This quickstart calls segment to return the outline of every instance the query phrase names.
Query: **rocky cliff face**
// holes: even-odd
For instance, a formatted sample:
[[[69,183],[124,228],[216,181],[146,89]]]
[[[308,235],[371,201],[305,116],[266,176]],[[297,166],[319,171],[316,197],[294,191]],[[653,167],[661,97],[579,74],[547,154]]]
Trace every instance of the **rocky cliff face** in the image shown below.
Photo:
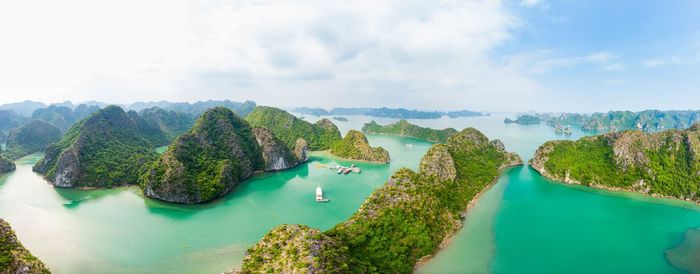
[[[0,273],[29,274],[46,273],[50,273],[49,271],[41,261],[35,257],[20,243],[10,225],[2,219],[0,219]]]
[[[1,155],[0,156],[0,175],[2,175],[4,173],[10,172],[15,170],[16,168],[15,164],[11,161],[5,158]]]
[[[33,170],[44,175],[51,182],[56,186],[63,187],[110,187],[137,183],[138,176],[145,163],[151,161],[158,155],[153,151],[152,146],[138,129],[136,122],[119,107],[115,106],[108,106],[73,126],[58,143],[47,146],[44,158],[35,165]]]
[[[257,244],[248,250],[244,262],[242,273],[336,273],[351,272],[348,265],[349,256],[346,249],[338,240],[325,235],[318,230],[302,225],[283,225],[273,229]]]
[[[374,148],[370,146],[365,135],[358,131],[354,130],[350,130],[343,139],[335,144],[330,151],[334,156],[356,160],[381,163],[388,163],[390,159],[388,151],[381,147]]]
[[[264,128],[257,127],[253,129],[253,133],[258,144],[261,148],[264,161],[264,171],[274,171],[286,169],[296,166],[299,162],[299,161],[294,154],[283,142],[276,138],[272,132]]]
[[[308,150],[308,145],[306,141],[304,139],[300,138],[296,141],[294,149],[294,154],[297,160],[301,162],[304,162],[308,160],[308,155],[307,155],[309,148]]]
[[[141,186],[146,196],[157,199],[177,203],[201,203],[213,200],[229,193],[239,181],[251,176],[254,171],[262,169],[264,164],[263,154],[250,125],[227,108],[217,107],[207,111],[197,120],[194,127],[187,133],[177,138],[163,155],[149,167],[148,171],[142,176]],[[277,150],[268,146],[270,154]],[[275,138],[268,138],[273,143]],[[269,158],[276,161],[280,158]],[[276,164],[271,162],[272,167]]]
[[[455,166],[454,161],[448,150],[448,146],[439,144],[431,147],[423,157],[419,166],[419,173],[425,174],[429,176],[433,175],[442,180],[455,180],[457,172]]]
[[[635,131],[611,132],[606,134],[581,138],[576,141],[553,141],[543,144],[537,151],[534,158],[530,160],[530,165],[544,176],[562,182],[616,190],[630,190],[656,196],[665,196],[697,201],[700,193],[700,127],[694,126],[686,130],[669,130],[652,134]]]

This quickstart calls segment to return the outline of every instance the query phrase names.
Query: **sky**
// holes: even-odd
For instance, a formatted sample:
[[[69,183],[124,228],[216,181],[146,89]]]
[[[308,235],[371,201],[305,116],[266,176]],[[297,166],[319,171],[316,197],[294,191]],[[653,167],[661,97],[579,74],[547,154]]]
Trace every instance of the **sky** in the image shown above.
[[[524,111],[590,112],[616,110],[671,109],[700,109],[700,0],[577,1],[571,0],[350,1],[318,1],[130,0],[108,1],[74,0],[24,0],[20,1],[0,1],[0,103],[30,100],[49,102],[96,100],[113,103],[162,100],[191,101],[214,99],[252,100],[260,104],[284,107],[304,106],[315,107],[400,107],[429,110]]]

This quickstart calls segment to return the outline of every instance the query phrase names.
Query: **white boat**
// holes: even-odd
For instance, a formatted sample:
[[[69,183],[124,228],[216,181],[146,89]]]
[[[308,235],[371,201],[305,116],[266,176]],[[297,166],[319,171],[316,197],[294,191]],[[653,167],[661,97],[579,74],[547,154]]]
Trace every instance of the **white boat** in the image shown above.
[[[323,198],[323,191],[319,184],[316,189],[316,202],[327,202],[330,200]]]

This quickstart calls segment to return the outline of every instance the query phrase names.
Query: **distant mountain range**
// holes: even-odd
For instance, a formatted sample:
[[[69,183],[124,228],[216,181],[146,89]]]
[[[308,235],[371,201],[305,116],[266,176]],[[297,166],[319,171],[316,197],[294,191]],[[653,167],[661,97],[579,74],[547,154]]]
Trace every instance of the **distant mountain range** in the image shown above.
[[[452,118],[461,117],[484,116],[489,115],[484,113],[466,110],[445,112],[443,111],[430,111],[412,110],[401,108],[388,108],[384,107],[380,108],[335,108],[328,110],[321,108],[298,107],[291,110],[293,112],[304,114],[317,116],[328,115],[361,115],[377,117],[383,117],[403,119],[437,119],[446,116]]]
[[[110,104],[91,100],[77,105],[70,101],[66,101],[49,105],[41,102],[31,101],[18,102],[0,105],[0,143],[5,142],[11,130],[16,129],[28,122],[34,120],[46,121],[59,128],[62,132],[66,132],[71,126]],[[127,105],[118,105],[127,111],[134,111],[146,117],[156,118],[155,121],[147,121],[148,123],[165,124],[172,129],[165,132],[171,139],[173,135],[178,135],[190,128],[196,118],[208,109],[219,106],[229,108],[238,115],[244,117],[256,107],[256,103],[251,101],[239,102],[227,100],[209,100],[191,103],[162,101],[154,102],[138,102]]]
[[[584,131],[593,132],[619,131],[632,129],[641,130],[647,132],[656,132],[668,129],[684,129],[688,128],[695,123],[700,121],[700,110],[671,110],[667,111],[655,110],[646,110],[637,112],[627,111],[612,111],[604,113],[583,114],[573,113],[558,113],[554,114],[550,113],[536,114],[541,120],[554,127],[558,126],[570,126],[577,127]]]

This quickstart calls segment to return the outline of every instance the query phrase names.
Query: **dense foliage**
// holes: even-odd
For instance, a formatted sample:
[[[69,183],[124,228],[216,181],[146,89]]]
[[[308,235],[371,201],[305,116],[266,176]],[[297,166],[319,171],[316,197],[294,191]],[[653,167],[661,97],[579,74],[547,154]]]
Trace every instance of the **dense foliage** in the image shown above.
[[[585,185],[611,187],[632,190],[650,194],[655,194],[699,201],[700,187],[700,126],[696,125],[686,130],[671,130],[649,134],[633,131],[628,131],[588,137],[575,141],[560,141],[548,142],[538,149],[536,156],[532,161],[534,167],[555,180],[581,183]]]
[[[144,164],[153,160],[157,157],[152,144],[144,138],[144,134],[139,131],[135,121],[124,112],[119,106],[108,106],[76,124],[67,132],[59,142],[48,146],[44,158],[34,167],[35,171],[45,174],[48,180],[59,186],[72,187],[108,187],[136,183]]]
[[[439,130],[422,127],[412,124],[403,119],[395,123],[383,126],[379,125],[374,121],[365,124],[362,128],[362,132],[373,134],[383,134],[403,136],[412,137],[426,140],[432,142],[446,142],[450,136],[457,133],[457,130],[450,128]]]
[[[319,230],[302,225],[281,225],[266,234],[260,242],[248,250],[242,273],[341,273],[350,272],[347,251],[347,247],[343,246],[338,240],[322,234]]]
[[[26,155],[44,150],[47,145],[57,142],[61,137],[61,131],[53,125],[47,122],[39,120],[33,120],[10,132],[7,140],[6,149],[7,150],[2,153],[11,159],[17,159]]]
[[[293,112],[304,114],[319,116],[324,115],[361,115],[377,117],[383,117],[405,119],[437,119],[446,115],[452,118],[460,117],[483,116],[483,113],[466,110],[445,112],[437,111],[429,111],[411,110],[400,108],[395,109],[383,107],[381,108],[334,108],[329,111],[321,108],[313,108],[302,107],[293,109]]]
[[[275,136],[281,140],[290,148],[294,149],[297,138],[302,138],[308,142],[309,150],[325,150],[330,148],[341,139],[340,133],[337,127],[328,119],[323,119],[313,124],[300,119],[285,111],[277,108],[264,106],[258,106],[245,118],[252,126],[266,128],[273,132]]]
[[[489,142],[484,135],[471,127],[449,138],[447,144],[434,145],[421,162],[421,170],[417,173],[405,168],[398,170],[386,184],[373,192],[356,213],[347,221],[323,234],[339,240],[348,249],[349,259],[345,260],[353,273],[410,273],[419,259],[436,251],[442,241],[461,226],[461,214],[467,207],[471,199],[497,178],[499,169],[509,165],[519,164],[520,160],[516,155],[506,152],[497,140]],[[244,272],[249,261],[254,260],[257,266],[280,265],[279,258],[265,258],[258,256],[247,256],[244,261]],[[453,165],[454,174],[444,172],[442,165]],[[268,246],[265,239],[255,247]],[[286,248],[283,242],[271,248]],[[440,167],[436,171],[430,167]]]
[[[335,143],[330,150],[331,154],[339,157],[357,160],[373,162],[385,163],[389,162],[390,159],[388,151],[381,147],[373,148],[369,145],[367,138],[361,132],[354,130],[350,130],[342,140]]]
[[[50,273],[49,271],[41,261],[35,257],[20,243],[10,225],[2,219],[0,219],[0,273],[30,273],[34,274],[43,273]]]
[[[513,123],[524,125],[536,125],[541,123],[541,118],[537,116],[531,115],[521,115],[516,118],[516,120],[513,120],[509,118],[505,118],[504,123],[508,124]]]
[[[250,177],[253,171],[262,170],[263,162],[261,151],[253,134],[252,129],[247,122],[225,107],[216,107],[205,112],[195,123],[194,127],[187,133],[179,137],[169,146],[168,150],[155,161],[141,177],[141,185],[146,196],[171,202],[186,203],[198,203],[210,201],[226,194],[241,180]]]
[[[55,105],[51,105],[45,108],[36,109],[32,114],[32,119],[42,120],[50,123],[58,127],[61,131],[65,131],[71,127],[74,124],[84,119],[101,108],[95,105],[80,104],[74,109],[67,106]]]

